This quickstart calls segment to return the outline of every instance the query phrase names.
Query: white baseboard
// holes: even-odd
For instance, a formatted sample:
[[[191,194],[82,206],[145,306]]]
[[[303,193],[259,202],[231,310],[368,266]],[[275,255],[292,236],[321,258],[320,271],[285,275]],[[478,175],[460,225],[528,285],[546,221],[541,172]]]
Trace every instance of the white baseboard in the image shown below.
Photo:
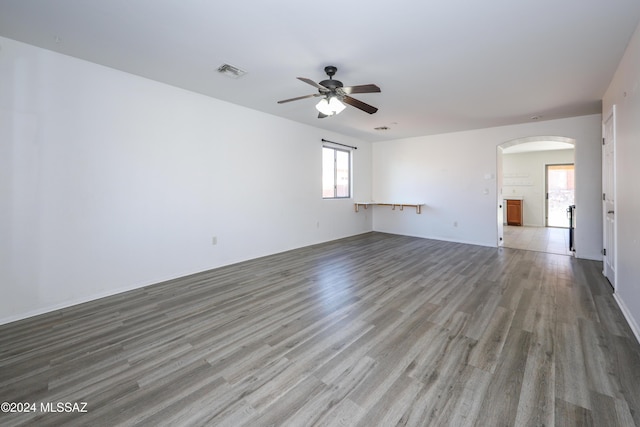
[[[625,304],[623,300],[618,297],[618,294],[614,293],[613,296],[618,305],[622,312],[637,340],[640,344],[640,328],[628,309]]]
[[[383,229],[374,229],[373,232],[383,233],[402,236],[413,237],[425,239],[441,241],[445,242],[458,243],[479,246],[496,248],[498,247],[497,242],[490,243],[477,241],[463,240],[439,236],[428,235],[409,233],[381,230]]]
[[[54,304],[36,308],[28,311],[0,318],[0,325],[11,323],[37,316],[68,308],[77,305],[97,300],[103,298],[126,292],[145,287],[146,285],[138,285],[128,287],[109,290],[71,300],[64,301]]]

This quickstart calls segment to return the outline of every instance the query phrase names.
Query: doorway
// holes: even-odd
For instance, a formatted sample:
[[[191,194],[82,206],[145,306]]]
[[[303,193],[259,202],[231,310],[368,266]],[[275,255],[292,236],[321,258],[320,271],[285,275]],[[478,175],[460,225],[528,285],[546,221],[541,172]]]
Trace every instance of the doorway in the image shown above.
[[[575,192],[574,168],[575,154],[575,140],[571,138],[552,136],[540,136],[516,139],[499,145],[497,151],[497,180],[498,246],[565,255],[574,255],[570,248],[569,223],[567,208],[572,205]],[[508,200],[520,200],[522,212],[522,226],[508,226],[505,207]],[[551,193],[551,198],[547,200],[547,193]]]
[[[545,165],[545,192],[546,196],[545,211],[545,223],[546,227],[569,228],[568,207],[575,204],[575,184],[574,163],[569,164],[549,164]]]

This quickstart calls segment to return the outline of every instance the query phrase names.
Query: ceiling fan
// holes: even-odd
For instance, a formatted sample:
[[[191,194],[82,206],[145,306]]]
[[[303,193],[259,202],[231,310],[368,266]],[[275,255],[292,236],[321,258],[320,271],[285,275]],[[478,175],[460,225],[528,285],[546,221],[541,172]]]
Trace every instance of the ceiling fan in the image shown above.
[[[278,101],[279,104],[314,97],[323,97],[316,106],[319,112],[318,118],[322,118],[338,114],[346,107],[343,103],[350,105],[368,113],[373,115],[379,109],[356,99],[350,96],[352,94],[381,92],[380,88],[374,84],[370,84],[344,87],[342,82],[332,79],[337,71],[337,67],[333,66],[325,66],[324,71],[330,78],[317,83],[307,78],[302,77],[298,77],[298,79],[317,88],[319,93]]]

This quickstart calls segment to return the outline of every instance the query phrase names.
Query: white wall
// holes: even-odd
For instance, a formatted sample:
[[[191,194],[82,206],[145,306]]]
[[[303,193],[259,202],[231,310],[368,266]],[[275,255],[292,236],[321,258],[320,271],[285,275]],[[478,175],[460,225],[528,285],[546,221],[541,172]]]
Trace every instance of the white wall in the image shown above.
[[[574,149],[555,150],[519,153],[503,154],[503,173],[505,177],[511,174],[523,175],[525,177],[515,179],[506,177],[503,183],[503,193],[504,197],[513,196],[523,196],[523,222],[525,226],[545,227],[546,223],[545,219],[546,209],[545,166],[551,164],[567,164],[574,163]],[[528,185],[507,185],[511,183],[516,184],[526,180]]]
[[[576,195],[581,229],[576,241],[579,257],[598,259],[602,245],[600,198],[600,115],[550,121],[369,144],[20,43],[0,37],[0,284],[3,294],[0,303],[0,323],[222,265],[372,230],[495,246],[497,233],[496,145],[528,136],[553,135],[576,139]],[[354,198],[359,200],[424,201],[428,205],[422,214],[380,207],[354,214],[351,200],[327,201],[320,198],[320,138],[359,146],[354,155]],[[211,245],[211,237],[217,236],[218,245]]]
[[[360,147],[354,153],[354,198],[371,198],[371,144],[310,127],[0,37],[0,285],[0,319],[2,323],[103,296],[227,264],[372,230],[371,214],[354,214],[351,200],[321,200],[321,137]],[[212,236],[217,236],[218,244],[212,245]]]
[[[576,234],[576,255],[581,258],[601,260],[602,237],[601,208],[601,114],[453,133],[373,143],[373,197],[375,201],[422,201],[427,205],[420,216],[409,210],[402,212],[376,206],[373,227],[378,231],[491,246],[497,246],[497,192],[496,175],[497,145],[516,139],[539,136],[557,136],[575,139],[576,208],[579,213],[579,230]]]
[[[616,237],[617,243],[615,252],[617,256],[616,289],[616,297],[640,341],[640,276],[640,128],[640,27],[639,25],[627,48],[625,54],[603,99],[603,117],[607,117],[615,103],[616,107],[616,156],[616,186],[615,213],[617,230]]]

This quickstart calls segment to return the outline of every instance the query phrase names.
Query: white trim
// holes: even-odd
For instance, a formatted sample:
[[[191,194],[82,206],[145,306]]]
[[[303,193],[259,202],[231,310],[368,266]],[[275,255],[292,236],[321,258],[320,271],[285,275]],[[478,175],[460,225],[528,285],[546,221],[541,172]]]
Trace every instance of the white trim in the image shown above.
[[[57,311],[62,310],[78,305],[98,300],[104,298],[136,290],[149,286],[149,284],[145,285],[133,285],[126,287],[101,292],[80,298],[72,299],[43,307],[37,309],[8,316],[0,319],[0,325],[3,325],[27,319],[41,315],[53,313]],[[162,280],[156,283],[160,283],[177,278],[175,277],[166,280]]]
[[[637,324],[630,311],[626,306],[623,300],[619,298],[617,293],[613,294],[614,299],[618,305],[631,329],[634,334],[636,339],[639,344],[640,342],[640,326]]]
[[[499,248],[494,244],[488,244],[485,242],[472,241],[464,240],[453,239],[449,238],[436,236],[407,233],[403,233],[381,230],[383,229],[377,229],[376,230],[374,226],[373,232],[389,234],[400,236],[412,237],[444,242],[457,243],[476,246],[480,246],[490,248]]]

